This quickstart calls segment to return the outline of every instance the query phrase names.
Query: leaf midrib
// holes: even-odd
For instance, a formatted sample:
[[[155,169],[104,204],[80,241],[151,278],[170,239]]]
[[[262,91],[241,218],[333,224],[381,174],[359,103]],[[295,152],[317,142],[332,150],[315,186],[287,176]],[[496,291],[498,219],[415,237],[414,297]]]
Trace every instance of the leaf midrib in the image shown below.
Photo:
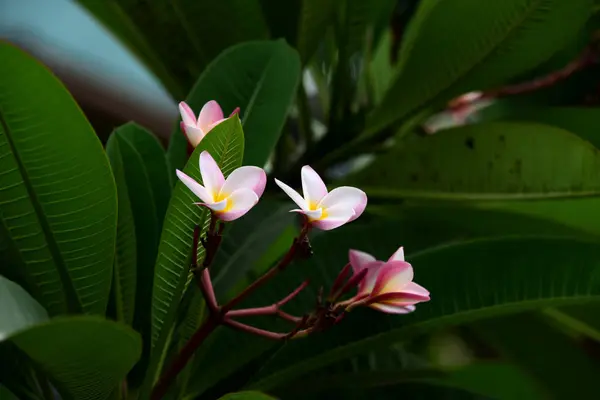
[[[72,282],[64,259],[52,232],[50,225],[43,210],[36,193],[30,181],[25,167],[17,151],[12,136],[13,134],[5,117],[0,103],[0,123],[6,134],[7,142],[16,163],[24,185],[28,193],[30,202],[33,208],[45,239],[51,256],[57,269],[63,290],[64,298],[67,308],[67,312],[75,314],[81,313],[83,309]]]

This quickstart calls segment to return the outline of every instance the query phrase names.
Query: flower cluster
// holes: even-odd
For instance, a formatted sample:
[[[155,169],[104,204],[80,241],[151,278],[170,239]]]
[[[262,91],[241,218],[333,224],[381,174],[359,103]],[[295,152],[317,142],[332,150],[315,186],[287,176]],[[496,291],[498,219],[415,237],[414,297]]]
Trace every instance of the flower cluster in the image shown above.
[[[414,311],[417,303],[429,300],[429,291],[413,282],[413,267],[405,261],[402,246],[386,262],[377,260],[369,254],[354,249],[349,252],[349,265],[341,272],[333,286],[328,301],[327,311],[336,315],[362,305],[387,313],[402,314]],[[234,170],[226,179],[217,163],[206,150],[199,155],[199,167],[202,184],[177,169],[177,177],[201,200],[195,204],[209,208],[215,218],[221,221],[232,221],[245,215],[259,200],[265,189],[267,180],[265,171],[258,167],[244,166]],[[276,179],[275,183],[296,203],[299,208],[290,210],[304,215],[308,229],[313,227],[323,230],[335,229],[358,218],[367,206],[367,195],[358,188],[343,186],[329,191],[320,176],[309,166],[304,166],[301,170],[302,195],[286,184]],[[224,120],[221,108],[215,101],[210,101],[202,109],[197,120],[191,110],[184,102],[180,104],[182,127],[190,142],[196,146],[210,130]],[[339,297],[358,285],[358,293],[350,299],[338,302]],[[354,273],[347,283],[343,284],[350,271],[350,266]]]

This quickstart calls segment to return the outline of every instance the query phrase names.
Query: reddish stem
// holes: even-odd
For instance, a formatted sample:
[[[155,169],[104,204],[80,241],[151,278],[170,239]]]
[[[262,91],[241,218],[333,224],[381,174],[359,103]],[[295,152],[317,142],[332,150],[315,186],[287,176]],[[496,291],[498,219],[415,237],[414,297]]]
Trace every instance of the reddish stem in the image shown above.
[[[240,331],[264,337],[269,339],[276,340],[280,340],[284,339],[288,337],[289,333],[277,333],[258,328],[245,324],[239,322],[231,319],[225,318],[223,324],[230,327]]]
[[[211,280],[210,273],[208,268],[204,268],[200,277],[201,287],[201,291],[209,308],[210,312],[214,314],[218,314],[218,303],[216,298]]]

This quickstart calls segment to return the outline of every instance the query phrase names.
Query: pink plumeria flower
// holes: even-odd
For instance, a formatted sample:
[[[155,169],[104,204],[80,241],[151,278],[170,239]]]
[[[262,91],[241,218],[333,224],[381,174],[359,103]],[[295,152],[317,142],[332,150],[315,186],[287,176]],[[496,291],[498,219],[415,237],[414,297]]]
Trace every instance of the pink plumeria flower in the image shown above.
[[[252,166],[244,166],[235,170],[225,179],[219,167],[208,151],[203,151],[199,158],[200,170],[203,186],[181,171],[176,171],[178,177],[202,202],[197,204],[208,207],[223,221],[232,221],[244,215],[257,203],[265,188],[266,182],[266,174],[261,168]]]
[[[358,293],[350,302],[350,308],[363,304],[383,312],[397,314],[406,314],[415,310],[415,304],[430,300],[429,293],[425,288],[413,282],[413,267],[404,260],[404,252],[401,246],[390,258],[387,262],[377,261],[372,255],[356,250],[349,250],[350,263],[355,274],[367,268],[367,273],[359,285]]]
[[[181,127],[188,139],[191,145],[195,148],[211,129],[225,120],[222,109],[216,101],[212,100],[203,105],[197,120],[191,108],[184,102],[179,102],[179,110],[182,118]]]
[[[359,189],[345,186],[336,188],[328,193],[327,189],[323,181],[317,173],[309,166],[304,166],[301,171],[302,188],[304,197],[287,185],[279,180],[275,179],[276,184],[301,208],[292,210],[292,211],[304,214],[312,225],[323,230],[330,230],[338,227],[359,217],[365,209],[367,202],[367,197],[365,193]]]

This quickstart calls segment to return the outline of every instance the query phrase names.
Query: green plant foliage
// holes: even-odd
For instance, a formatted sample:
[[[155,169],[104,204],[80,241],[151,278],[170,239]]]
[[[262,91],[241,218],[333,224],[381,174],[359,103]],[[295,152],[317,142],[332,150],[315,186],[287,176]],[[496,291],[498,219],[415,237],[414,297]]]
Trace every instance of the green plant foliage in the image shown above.
[[[585,23],[590,13],[591,0],[577,0],[566,2],[559,0],[510,0],[490,3],[483,8],[479,0],[465,0],[459,8],[451,1],[424,0],[420,2],[419,7],[406,32],[399,58],[398,67],[395,77],[380,106],[374,110],[367,128],[367,133],[374,133],[392,123],[433,105],[438,107],[455,96],[477,89],[487,89],[504,84],[508,80],[533,68],[550,58],[558,50],[572,40]]]
[[[587,142],[564,130],[545,125],[518,123],[497,122],[459,127],[428,137],[416,137],[412,140],[399,143],[396,148],[376,160],[351,180],[352,184],[364,187],[369,195],[394,195],[395,190],[411,192],[433,198],[474,199],[479,198],[535,198],[597,194],[600,187],[599,165],[600,159],[598,151]],[[369,190],[368,186],[379,186],[380,189]]]
[[[119,384],[140,356],[141,350],[141,341],[139,335],[124,325],[99,318],[85,317],[58,318],[44,324],[36,325],[15,334],[9,338],[37,367],[44,371],[65,399],[91,399],[106,398]]]
[[[116,134],[110,137],[106,146],[106,152],[110,162],[117,188],[118,206],[117,235],[113,276],[113,293],[117,319],[131,325],[134,316],[137,273],[137,250],[135,226],[124,168],[123,157],[120,150],[119,140]]]
[[[231,393],[220,398],[220,400],[274,400],[274,398],[265,394],[259,392],[251,391],[245,391],[243,392]]]
[[[45,322],[48,318],[48,314],[41,305],[34,300],[25,290],[15,283],[1,276],[0,277],[0,304],[3,304],[0,308],[0,341],[10,336],[15,333],[41,322]]]
[[[198,113],[206,102],[216,99],[226,116],[236,108],[240,106],[240,116],[245,135],[244,165],[264,166],[279,137],[289,109],[293,99],[300,76],[300,62],[297,53],[282,41],[245,43],[235,46],[220,54],[206,69],[193,87],[186,100],[189,106]],[[169,149],[169,159],[172,174],[176,168],[181,169],[187,160],[185,137],[177,127],[171,138]]]
[[[17,280],[53,315],[82,311],[87,313],[104,314],[109,296],[115,245],[117,210],[116,192],[108,161],[94,132],[76,103],[58,80],[43,66],[15,47],[0,42],[0,77],[11,77],[0,79],[0,190],[2,197],[0,204],[0,245],[2,260],[0,272]]]

